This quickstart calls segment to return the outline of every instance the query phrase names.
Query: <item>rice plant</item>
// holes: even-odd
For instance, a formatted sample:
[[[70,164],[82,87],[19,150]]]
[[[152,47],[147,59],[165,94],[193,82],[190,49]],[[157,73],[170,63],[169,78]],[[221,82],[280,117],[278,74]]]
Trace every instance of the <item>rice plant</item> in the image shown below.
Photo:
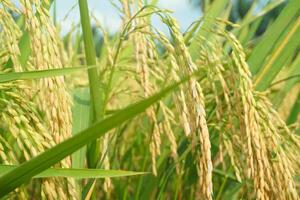
[[[263,7],[257,10],[258,1],[253,1],[246,13],[236,21],[230,21],[234,1],[225,0],[203,1],[204,15],[183,32],[171,11],[157,6],[157,1],[127,0],[111,1],[122,20],[120,31],[112,35],[89,9],[88,0],[80,0],[72,9],[79,9],[80,23],[76,25],[66,34],[60,33],[60,24],[49,10],[59,5],[60,1],[24,0],[0,0],[0,9],[0,196],[4,199],[211,199],[299,199],[300,151],[299,121],[300,103],[300,72],[299,68],[300,26],[300,0],[278,0],[269,2]],[[280,12],[262,33],[258,31],[265,15],[280,7]],[[169,30],[167,34],[152,24],[154,16]]]

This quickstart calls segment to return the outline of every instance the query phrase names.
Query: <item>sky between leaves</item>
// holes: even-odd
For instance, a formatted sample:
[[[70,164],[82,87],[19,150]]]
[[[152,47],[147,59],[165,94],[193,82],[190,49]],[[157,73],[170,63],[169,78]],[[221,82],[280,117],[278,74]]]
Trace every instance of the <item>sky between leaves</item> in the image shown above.
[[[173,15],[178,21],[181,26],[182,31],[186,30],[190,24],[198,19],[201,15],[201,11],[199,7],[195,7],[194,5],[190,3],[190,0],[158,0],[158,7],[168,9],[174,11]],[[88,0],[89,8],[97,18],[108,31],[112,33],[117,31],[119,28],[121,23],[121,19],[120,14],[117,10],[111,3],[109,0]],[[62,34],[68,32],[71,28],[73,24],[77,24],[79,21],[79,10],[78,6],[75,6],[78,0],[67,0],[63,1],[57,1],[57,21],[61,24]],[[164,32],[169,30],[161,24],[157,18],[153,18],[153,25]],[[112,1],[118,5],[118,0]],[[73,6],[73,8],[70,12],[70,10]],[[53,9],[51,9],[51,10],[53,14]]]
[[[192,0],[159,0],[157,5],[161,8],[166,9],[173,11],[172,16],[178,21],[182,31],[184,31],[188,28],[191,23],[199,19],[202,14],[200,7],[196,7],[192,2]],[[114,2],[115,4],[120,6],[118,0],[88,0],[89,8],[94,15],[109,32],[113,33],[119,30],[121,22],[121,15],[111,2]],[[56,21],[60,24],[61,30],[61,34],[63,35],[71,30],[73,25],[77,25],[79,23],[80,19],[78,4],[78,0],[56,0],[56,6],[57,10],[56,15]],[[165,33],[169,33],[167,27],[162,24],[157,17],[153,17],[153,25],[157,28]],[[258,0],[260,8],[270,0]],[[53,5],[51,9],[51,14],[53,14]],[[13,0],[17,4],[18,6],[18,0]]]

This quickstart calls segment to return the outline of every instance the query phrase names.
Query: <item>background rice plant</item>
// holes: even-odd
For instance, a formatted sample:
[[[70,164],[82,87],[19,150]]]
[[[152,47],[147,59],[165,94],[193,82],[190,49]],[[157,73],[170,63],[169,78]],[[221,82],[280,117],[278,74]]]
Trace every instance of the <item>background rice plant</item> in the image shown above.
[[[55,11],[60,1],[22,0],[18,1],[2,0],[0,4],[0,159],[0,195],[5,199],[227,199],[299,199],[300,145],[299,130],[299,88],[300,2],[296,0],[283,0],[271,1],[257,10],[258,1],[237,3],[229,0],[202,1],[203,16],[183,32],[170,10],[158,8],[156,0],[151,2],[124,0],[111,2],[123,20],[118,33],[109,33],[100,21],[89,9],[87,0],[80,0],[72,9],[80,9],[80,24],[76,25],[66,34],[62,36],[59,23],[48,11],[52,5]],[[169,31],[168,35],[151,24],[154,18],[158,18]],[[265,20],[272,19],[266,26]]]

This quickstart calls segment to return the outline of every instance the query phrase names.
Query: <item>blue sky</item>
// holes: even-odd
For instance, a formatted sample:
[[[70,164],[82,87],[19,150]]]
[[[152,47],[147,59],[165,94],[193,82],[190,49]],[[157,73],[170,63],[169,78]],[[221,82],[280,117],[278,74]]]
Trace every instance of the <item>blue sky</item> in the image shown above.
[[[200,8],[196,8],[187,0],[159,0],[157,5],[161,8],[166,8],[170,10],[174,11],[172,15],[177,19],[180,25],[182,30],[184,30],[194,21],[198,19],[201,15]],[[105,27],[111,32],[117,31],[121,23],[121,19],[117,10],[111,4],[109,0],[88,0],[89,8],[99,20],[102,24]],[[64,33],[71,29],[72,24],[77,24],[79,21],[79,9],[77,4],[77,0],[57,0],[57,20],[61,25],[62,29],[62,33]],[[152,21],[154,25],[164,32],[167,32],[167,30],[156,18]],[[118,0],[114,0],[115,3],[118,3]],[[73,8],[70,12],[70,10],[73,6]]]
[[[193,5],[190,0],[158,0],[158,7],[163,8],[173,11],[172,15],[176,18],[180,26],[182,31],[185,31],[189,26],[193,22],[199,19],[202,14],[200,8]],[[111,33],[115,32],[119,29],[121,22],[121,18],[116,8],[112,6],[111,1],[117,4],[119,3],[119,0],[87,0],[88,2],[90,11],[94,14],[104,27]],[[78,0],[56,0],[57,10],[57,20],[61,27],[61,33],[64,34],[71,30],[73,24],[78,24],[80,19],[78,4]],[[168,29],[160,23],[157,18],[153,18],[153,25],[163,32],[168,33]],[[258,6],[256,10],[257,11],[266,4],[270,0],[258,0]],[[18,0],[11,0],[18,5]],[[51,9],[52,13],[53,15],[53,9]],[[247,1],[253,1],[251,0],[244,0]]]

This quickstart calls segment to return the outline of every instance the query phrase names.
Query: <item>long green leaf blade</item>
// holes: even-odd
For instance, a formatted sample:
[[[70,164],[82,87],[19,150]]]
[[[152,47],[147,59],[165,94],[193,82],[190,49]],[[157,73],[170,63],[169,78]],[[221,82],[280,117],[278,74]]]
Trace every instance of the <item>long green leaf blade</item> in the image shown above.
[[[81,131],[87,128],[88,128],[90,121],[90,98],[89,89],[88,87],[84,87],[82,88],[78,88],[74,89],[73,94],[73,100],[74,104],[72,109],[72,113],[73,117],[72,116],[73,121],[72,134],[75,135]],[[75,168],[82,168],[84,167],[86,152],[86,147],[84,147],[72,154],[72,167]]]
[[[272,82],[283,67],[290,56],[294,54],[299,46],[300,44],[300,18],[298,18],[291,26],[286,35],[283,39],[279,45],[272,53],[263,68],[257,75],[255,82],[256,89],[260,91],[266,90]]]
[[[207,31],[208,30],[212,27],[214,23],[213,19],[221,15],[221,14],[226,8],[229,2],[229,0],[215,0],[209,8],[207,12],[204,17],[204,21],[198,32],[196,33],[195,37],[191,43],[190,48],[189,46],[189,51],[192,57],[193,58],[197,57],[198,47],[197,38],[198,38],[202,37],[207,38],[209,34]]]
[[[300,52],[293,62],[291,66],[290,71],[288,77],[298,76],[295,78],[294,78],[287,80],[283,87],[281,88],[272,100],[273,104],[276,108],[280,108],[279,107],[286,96],[297,83],[300,82]]]
[[[88,68],[84,67],[72,67],[70,68],[64,68],[52,69],[35,71],[21,72],[15,72],[0,74],[0,83],[19,80],[28,80],[44,78],[59,76],[67,75],[78,71],[85,70]]]
[[[85,50],[86,62],[88,66],[96,64],[96,55],[91,25],[87,0],[78,0],[79,4],[80,12],[80,16],[82,28],[83,37]],[[102,93],[99,86],[100,80],[97,69],[89,69],[88,72],[89,83],[91,100],[90,108],[92,113],[91,123],[102,119],[104,111],[103,100]],[[94,141],[87,147],[87,161],[88,167],[95,167],[97,162],[99,158],[100,144]]]
[[[289,25],[297,17],[300,10],[300,1],[296,0],[291,0],[281,13],[273,24],[269,27],[267,31],[264,35],[262,40],[257,44],[248,60],[248,63],[250,67],[250,69],[253,75],[257,74],[258,72],[261,68],[265,60],[274,47],[274,46],[280,37],[282,35]]]
[[[39,178],[60,177],[71,178],[80,179],[101,178],[105,178],[122,177],[126,176],[143,175],[148,173],[146,172],[135,172],[133,171],[115,170],[91,169],[75,168],[69,168],[71,169],[65,168],[50,168],[34,176],[33,178]],[[17,168],[19,166],[15,165],[0,165],[0,175],[2,175],[11,171]]]
[[[286,123],[289,125],[295,123],[297,121],[300,111],[300,91],[295,102],[292,108],[289,116]]]
[[[96,55],[93,38],[91,25],[90,21],[88,5],[86,0],[79,0],[80,16],[82,28],[84,44],[85,50],[86,62],[88,66],[96,65]],[[101,119],[102,111],[103,111],[101,106],[102,102],[101,92],[99,88],[100,79],[99,78],[97,70],[98,69],[92,68],[88,70],[89,83],[91,96],[92,100],[92,105],[94,121],[99,120]]]
[[[243,19],[241,23],[239,23],[240,27],[235,29],[238,29],[243,28],[243,27],[248,25],[255,21],[264,16],[272,10],[280,5],[285,1],[283,0],[279,0],[277,1],[271,2],[268,4],[260,11],[257,14],[253,15],[249,15]]]

